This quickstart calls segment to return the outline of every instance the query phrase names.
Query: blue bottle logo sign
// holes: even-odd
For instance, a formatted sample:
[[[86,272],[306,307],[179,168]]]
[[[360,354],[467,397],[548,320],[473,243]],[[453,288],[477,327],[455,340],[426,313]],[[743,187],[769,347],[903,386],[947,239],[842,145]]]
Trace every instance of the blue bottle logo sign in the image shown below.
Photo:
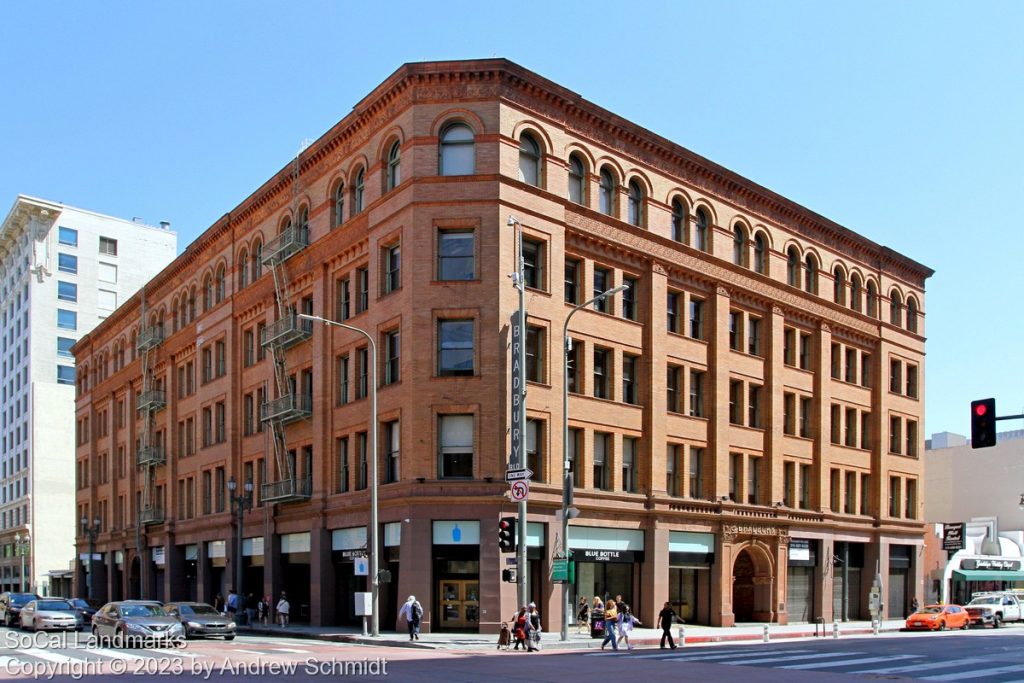
[[[457,523],[456,522],[452,530],[452,537],[453,543],[461,543],[462,532]]]

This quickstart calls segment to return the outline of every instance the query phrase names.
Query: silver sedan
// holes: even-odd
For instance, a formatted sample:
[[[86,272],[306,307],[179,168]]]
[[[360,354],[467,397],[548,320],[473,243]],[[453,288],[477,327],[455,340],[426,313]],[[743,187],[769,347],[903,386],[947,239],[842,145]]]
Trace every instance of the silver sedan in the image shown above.
[[[21,624],[22,628],[35,631],[44,630],[68,630],[81,628],[81,623],[77,611],[67,600],[50,599],[31,600],[21,611]]]

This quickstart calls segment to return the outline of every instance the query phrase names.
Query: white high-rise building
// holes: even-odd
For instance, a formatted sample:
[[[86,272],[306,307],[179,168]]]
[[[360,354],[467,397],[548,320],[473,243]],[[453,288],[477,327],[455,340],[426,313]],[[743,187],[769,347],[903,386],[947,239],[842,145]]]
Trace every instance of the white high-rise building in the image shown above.
[[[75,443],[75,363],[70,347],[175,258],[178,238],[165,222],[156,227],[133,220],[120,219],[20,194],[0,227],[0,481],[0,590],[27,590],[50,595],[69,594],[76,530],[75,489],[94,482],[76,482]]]

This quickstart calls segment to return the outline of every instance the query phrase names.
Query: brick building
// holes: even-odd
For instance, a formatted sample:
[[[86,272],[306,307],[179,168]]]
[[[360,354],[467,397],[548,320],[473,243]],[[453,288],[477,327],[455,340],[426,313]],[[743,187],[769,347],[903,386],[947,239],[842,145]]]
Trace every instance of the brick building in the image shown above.
[[[562,326],[572,307],[620,283],[629,290],[572,317],[569,421],[576,508],[568,540],[577,562],[572,597],[623,593],[647,622],[670,599],[689,622],[719,624],[866,616],[868,586],[878,566],[897,615],[920,585],[924,284],[931,271],[503,59],[405,64],[357,105],[351,113],[222,219],[74,349],[79,366],[78,459],[91,472],[105,462],[113,471],[78,492],[80,518],[107,508],[93,570],[108,597],[209,598],[233,585],[235,562],[243,562],[245,585],[266,593],[290,592],[293,616],[319,624],[355,623],[352,593],[366,587],[352,560],[366,551],[369,352],[364,337],[346,330],[311,325],[294,314],[310,312],[368,330],[378,346],[381,557],[393,580],[382,588],[382,626],[389,629],[404,595],[419,596],[429,629],[492,630],[515,609],[515,585],[501,583],[496,520],[515,511],[503,480],[509,443],[509,321],[519,297],[508,276],[516,267],[513,213],[523,224],[527,311],[527,452],[534,479],[529,500],[529,590],[551,629],[561,620],[561,588],[550,581],[551,559],[559,550],[562,461]],[[254,482],[256,507],[245,515],[241,558],[236,558],[230,480]],[[93,383],[89,365],[124,353],[124,367]]]

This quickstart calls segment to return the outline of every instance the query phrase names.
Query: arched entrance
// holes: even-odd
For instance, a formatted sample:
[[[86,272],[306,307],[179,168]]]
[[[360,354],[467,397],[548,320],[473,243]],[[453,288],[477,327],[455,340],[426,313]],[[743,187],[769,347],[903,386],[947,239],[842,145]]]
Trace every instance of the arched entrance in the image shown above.
[[[741,550],[737,556],[733,566],[732,609],[736,623],[747,622],[770,622],[775,620],[775,613],[772,608],[773,568],[769,556],[762,550],[753,545]]]

